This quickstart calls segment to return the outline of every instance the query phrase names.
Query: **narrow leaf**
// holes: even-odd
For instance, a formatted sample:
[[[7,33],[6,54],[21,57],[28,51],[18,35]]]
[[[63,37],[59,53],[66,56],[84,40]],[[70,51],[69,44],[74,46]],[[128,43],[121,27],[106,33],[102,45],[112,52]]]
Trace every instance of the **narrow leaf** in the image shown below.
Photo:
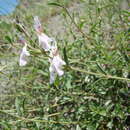
[[[66,49],[66,48],[65,46],[63,50],[64,58],[64,59],[67,65],[69,65],[67,54]]]
[[[48,5],[52,5],[56,6],[63,7],[61,4],[54,2],[49,2]]]

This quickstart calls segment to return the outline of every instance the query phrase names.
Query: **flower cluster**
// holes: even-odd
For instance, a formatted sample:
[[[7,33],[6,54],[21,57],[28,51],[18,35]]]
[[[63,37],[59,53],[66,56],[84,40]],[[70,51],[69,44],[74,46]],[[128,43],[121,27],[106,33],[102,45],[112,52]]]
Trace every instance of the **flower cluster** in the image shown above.
[[[34,19],[34,28],[36,32],[38,38],[39,44],[39,46],[43,49],[45,50],[43,51],[49,52],[49,59],[50,65],[49,69],[50,73],[50,84],[53,84],[57,75],[60,76],[62,76],[64,73],[63,69],[62,71],[62,66],[67,64],[62,60],[62,59],[59,54],[56,41],[52,38],[49,37],[44,33],[43,32],[41,24],[37,16],[35,16]],[[27,59],[26,59],[30,54],[27,50],[27,43],[23,40],[21,40],[24,45],[24,46],[20,55],[20,59],[19,64],[21,66],[25,66],[27,63]]]

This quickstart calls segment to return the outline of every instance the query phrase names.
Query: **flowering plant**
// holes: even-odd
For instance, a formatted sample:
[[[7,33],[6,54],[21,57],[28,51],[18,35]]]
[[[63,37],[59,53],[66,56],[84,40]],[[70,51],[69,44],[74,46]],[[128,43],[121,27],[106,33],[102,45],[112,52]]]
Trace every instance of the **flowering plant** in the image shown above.
[[[63,69],[62,71],[62,66],[67,64],[61,59],[59,52],[58,53],[58,49],[57,44],[55,40],[49,37],[44,33],[43,32],[41,24],[38,18],[38,16],[35,16],[34,19],[34,28],[36,32],[39,42],[39,46],[43,49],[44,49],[45,52],[49,52],[50,53],[49,55],[50,59],[49,57],[50,67],[49,66],[50,75],[50,84],[53,84],[55,80],[57,74],[59,75],[57,76],[62,76],[64,73]],[[24,46],[20,55],[19,65],[21,66],[25,66],[27,63],[27,57],[31,55],[30,54],[27,50],[27,45],[26,41],[21,38],[20,41],[20,42],[24,44]]]

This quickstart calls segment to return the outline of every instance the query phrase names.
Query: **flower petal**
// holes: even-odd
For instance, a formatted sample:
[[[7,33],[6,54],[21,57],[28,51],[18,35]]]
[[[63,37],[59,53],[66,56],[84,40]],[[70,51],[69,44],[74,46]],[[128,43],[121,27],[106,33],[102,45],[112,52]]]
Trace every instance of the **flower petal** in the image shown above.
[[[61,59],[59,55],[58,56],[54,56],[53,60],[52,61],[52,65],[54,66],[55,70],[59,76],[61,76],[65,73],[64,72],[62,69],[62,65],[65,65],[65,62]]]
[[[25,66],[27,63],[27,61],[25,59],[21,58],[20,59],[19,65],[21,66]]]
[[[55,71],[52,65],[51,65],[49,69],[50,71],[50,84],[53,84],[55,80],[56,76]]]
[[[20,55],[19,65],[21,66],[25,66],[27,63],[26,57],[29,56],[30,56],[30,54],[27,50],[27,44],[24,45],[26,46],[24,46]]]
[[[39,44],[45,51],[49,51],[51,49],[51,45],[48,43],[52,42],[52,39],[47,36],[46,34],[42,33],[43,34],[38,34]]]
[[[34,20],[34,27],[37,32],[41,32],[42,28],[40,21],[37,15],[36,17],[35,15]]]
[[[57,72],[58,76],[62,76],[64,73],[64,71],[60,69],[57,69]]]

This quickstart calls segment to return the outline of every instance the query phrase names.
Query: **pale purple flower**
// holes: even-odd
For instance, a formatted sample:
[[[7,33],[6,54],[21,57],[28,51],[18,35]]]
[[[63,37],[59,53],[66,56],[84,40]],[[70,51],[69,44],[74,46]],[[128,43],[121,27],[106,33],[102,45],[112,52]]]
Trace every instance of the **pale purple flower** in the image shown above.
[[[30,54],[27,50],[27,44],[25,43],[24,47],[23,47],[20,55],[19,64],[21,66],[25,66],[27,63],[27,57],[31,55]]]
[[[50,43],[54,41],[45,34],[43,33],[40,34],[36,34],[38,35],[39,45],[41,47],[46,51],[48,51],[52,48],[51,47]]]
[[[34,19],[34,27],[35,29],[38,33],[42,31],[42,27],[39,19],[38,16],[35,16]]]
[[[51,47],[50,43],[54,41],[53,40],[47,36],[47,35],[43,33],[41,24],[39,19],[38,16],[35,16],[34,19],[34,27],[37,33],[38,38],[39,42],[39,46],[43,48],[45,51],[49,51],[51,48]]]
[[[52,50],[50,53],[52,54],[50,56],[53,58],[49,59],[50,61],[50,69],[49,67],[50,75],[50,84],[54,83],[57,73],[59,75],[57,76],[62,76],[64,73],[63,69],[62,71],[62,66],[67,64],[61,59],[61,58],[58,53],[58,50]]]
[[[56,41],[52,38],[49,37],[44,33],[43,32],[40,21],[39,22],[38,16],[35,16],[34,19],[34,27],[37,33],[38,38],[39,42],[39,46],[42,47],[45,51],[49,51],[50,53],[49,57],[50,56],[49,60],[50,62],[49,72],[50,70],[50,84],[53,84],[55,80],[56,76],[56,75],[61,76],[65,73],[64,72],[62,69],[62,66],[66,64],[61,58],[58,52],[57,45]]]

